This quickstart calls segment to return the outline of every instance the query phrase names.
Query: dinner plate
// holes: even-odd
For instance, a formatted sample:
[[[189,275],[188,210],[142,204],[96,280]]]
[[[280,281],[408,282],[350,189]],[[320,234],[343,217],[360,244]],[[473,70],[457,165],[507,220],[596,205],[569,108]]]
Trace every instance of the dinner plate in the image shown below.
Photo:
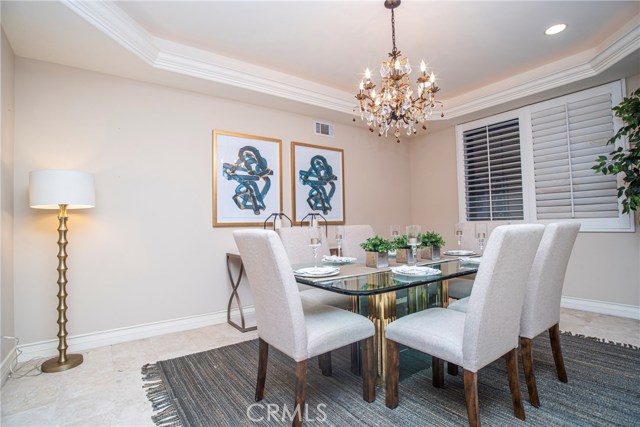
[[[476,255],[475,251],[469,250],[450,250],[444,252],[444,255],[455,256],[465,256]]]
[[[301,268],[294,271],[294,275],[309,277],[325,277],[332,276],[336,275],[340,273],[340,269],[333,267],[309,267],[307,268]]]
[[[326,256],[323,256],[323,261],[326,262],[334,264],[347,264],[352,263],[357,261],[357,258],[351,257],[339,257],[334,255],[328,256],[324,255]]]
[[[427,276],[441,274],[441,270],[435,269],[430,267],[420,266],[400,266],[391,268],[391,271],[396,274],[407,276]]]

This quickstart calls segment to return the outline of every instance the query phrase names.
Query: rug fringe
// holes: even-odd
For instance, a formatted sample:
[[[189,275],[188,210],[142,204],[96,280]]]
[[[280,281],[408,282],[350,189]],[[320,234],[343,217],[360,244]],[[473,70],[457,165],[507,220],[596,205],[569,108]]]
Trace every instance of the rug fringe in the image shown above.
[[[152,415],[152,421],[159,427],[183,427],[182,423],[166,387],[162,379],[160,369],[157,364],[145,364],[141,370],[143,383],[143,388],[146,389],[146,396],[152,406],[153,411],[160,411]]]
[[[618,346],[623,348],[627,348],[635,350],[640,350],[640,347],[630,344],[618,342],[611,341],[606,339],[588,336],[581,334],[575,334],[569,331],[561,331],[561,334],[575,337],[582,338],[593,341]]]

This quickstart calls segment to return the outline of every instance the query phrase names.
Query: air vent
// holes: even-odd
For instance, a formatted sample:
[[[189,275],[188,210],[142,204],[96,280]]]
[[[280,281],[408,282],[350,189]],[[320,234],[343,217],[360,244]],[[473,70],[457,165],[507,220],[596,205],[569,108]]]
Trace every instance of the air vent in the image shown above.
[[[331,137],[335,137],[335,126],[331,124],[316,121],[315,124],[315,134],[318,135],[326,136]]]

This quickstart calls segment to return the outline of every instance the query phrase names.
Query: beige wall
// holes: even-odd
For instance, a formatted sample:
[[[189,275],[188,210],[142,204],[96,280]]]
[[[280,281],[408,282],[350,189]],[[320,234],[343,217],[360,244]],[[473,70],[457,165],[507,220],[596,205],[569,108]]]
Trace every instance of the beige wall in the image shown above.
[[[0,279],[0,328],[2,336],[14,336],[14,288],[13,265],[13,183],[14,129],[14,54],[5,36],[4,31],[1,31],[1,60],[0,58],[1,92],[0,102],[1,116],[0,171]],[[10,340],[1,340],[1,360],[4,361],[5,357],[9,354],[14,346],[14,342]]]
[[[640,306],[640,227],[636,225],[636,233],[579,233],[568,268],[563,292],[563,296],[635,306]],[[453,227],[458,218],[455,126],[450,127],[438,133],[430,134],[411,142],[412,176],[413,192],[421,191],[425,198],[413,199],[412,212],[412,219],[418,223],[425,224],[441,233],[447,242],[447,247],[454,248],[456,244]],[[627,80],[628,93],[640,86],[640,75]]]
[[[346,217],[349,224],[371,223],[379,233],[388,233],[388,224],[409,222],[408,168],[408,146],[382,141],[363,128],[336,124],[336,139],[313,136],[313,120],[323,117],[308,117],[52,64],[16,58],[15,237],[15,304],[16,332],[24,344],[56,338],[57,212],[28,208],[28,171],[40,168],[75,169],[95,173],[97,208],[70,212],[68,240],[69,334],[75,335],[225,310],[230,290],[226,275],[225,252],[235,250],[231,228],[213,228],[211,222],[212,129],[219,129],[276,138],[283,140],[284,211],[290,214],[290,141],[345,148]]]

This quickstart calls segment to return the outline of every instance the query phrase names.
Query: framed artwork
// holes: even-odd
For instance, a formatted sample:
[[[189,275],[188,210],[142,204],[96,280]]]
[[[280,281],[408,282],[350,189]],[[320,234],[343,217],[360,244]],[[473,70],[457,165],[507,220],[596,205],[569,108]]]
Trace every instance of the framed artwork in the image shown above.
[[[345,220],[344,183],[344,154],[342,149],[318,146],[296,142],[292,142],[291,149],[292,175],[292,191],[293,219],[295,224],[300,224],[309,213],[316,213],[322,215],[326,220],[328,224],[344,224]],[[318,217],[318,221],[322,221],[322,217]]]
[[[213,227],[250,226],[262,226],[265,220],[274,212],[282,212],[281,140],[218,130],[214,130],[213,135]]]

